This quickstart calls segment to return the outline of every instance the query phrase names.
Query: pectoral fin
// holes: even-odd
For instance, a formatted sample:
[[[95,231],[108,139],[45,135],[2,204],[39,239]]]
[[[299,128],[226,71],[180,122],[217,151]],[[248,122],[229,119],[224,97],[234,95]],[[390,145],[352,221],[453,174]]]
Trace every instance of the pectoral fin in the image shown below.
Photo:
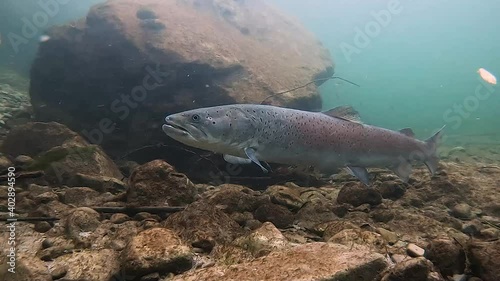
[[[368,186],[370,178],[369,179],[369,174],[366,168],[360,167],[347,166],[346,168],[350,174],[354,176],[360,180],[363,183]]]
[[[412,167],[410,162],[406,161],[404,161],[395,166],[391,167],[391,169],[403,182],[407,183],[409,179],[409,177],[412,171]]]
[[[257,158],[256,155],[256,151],[252,148],[245,148],[244,151],[247,156],[252,162],[256,164],[261,168],[264,173],[268,173],[270,171],[264,167]]]
[[[230,155],[226,154],[224,154],[223,157],[225,161],[229,163],[238,165],[239,164],[251,164],[252,162],[252,160],[248,158],[244,158]]]

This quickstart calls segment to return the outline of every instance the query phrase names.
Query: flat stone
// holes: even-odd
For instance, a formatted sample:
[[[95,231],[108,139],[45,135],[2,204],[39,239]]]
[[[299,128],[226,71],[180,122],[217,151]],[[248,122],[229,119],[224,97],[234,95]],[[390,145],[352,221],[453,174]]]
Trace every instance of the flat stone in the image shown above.
[[[415,257],[420,257],[424,256],[425,252],[425,250],[424,249],[420,247],[415,244],[411,243],[410,242],[407,246],[407,252],[410,256]]]
[[[231,280],[261,280],[276,281],[281,280],[285,281],[294,280],[346,280],[369,281],[388,266],[386,259],[383,255],[371,252],[366,249],[352,249],[346,246],[330,243],[315,242],[297,246],[290,249],[271,253],[255,260],[229,266],[222,265],[206,268],[176,276],[171,280],[196,281],[201,280],[208,281]]]

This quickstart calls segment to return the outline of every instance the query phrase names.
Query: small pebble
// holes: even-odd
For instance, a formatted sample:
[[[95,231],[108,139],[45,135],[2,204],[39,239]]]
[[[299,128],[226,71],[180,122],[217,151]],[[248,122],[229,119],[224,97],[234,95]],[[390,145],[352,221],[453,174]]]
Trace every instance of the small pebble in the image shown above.
[[[111,216],[110,221],[115,224],[120,224],[125,222],[131,219],[130,218],[128,215],[120,213],[116,213]]]
[[[451,215],[457,218],[465,219],[469,219],[473,217],[472,212],[471,206],[465,203],[461,203],[452,207],[451,211],[450,212]]]
[[[395,254],[391,256],[392,261],[395,263],[399,263],[405,260],[411,258],[405,255],[399,254]]]
[[[426,251],[422,248],[412,243],[409,243],[407,246],[407,252],[410,256],[415,257],[420,257],[424,256],[425,252]]]
[[[42,248],[45,249],[53,246],[54,244],[54,243],[53,239],[49,238],[47,238],[43,240],[42,243]]]
[[[15,163],[13,164],[20,166],[24,166],[32,164],[34,162],[33,158],[30,157],[25,155],[20,155],[16,157],[13,162]]]
[[[500,237],[500,232],[498,229],[492,228],[487,228],[480,231],[480,236],[484,238],[485,239],[496,239]]]
[[[154,272],[156,273],[152,273],[142,276],[140,279],[140,281],[156,281],[160,280],[160,276],[158,272]]]
[[[398,240],[398,238],[397,234],[391,231],[387,230],[383,228],[376,228],[377,232],[391,245],[395,244]]]
[[[462,228],[462,232],[469,235],[478,235],[483,228],[482,223],[478,220],[473,220],[463,224]]]
[[[51,272],[52,280],[56,280],[59,279],[63,277],[67,274],[67,267],[62,265],[56,265]]]
[[[453,281],[465,281],[467,280],[467,276],[463,274],[454,274],[452,278]]]
[[[52,227],[49,222],[43,221],[39,221],[41,222],[37,222],[34,226],[34,230],[40,233],[44,233],[50,230]]]

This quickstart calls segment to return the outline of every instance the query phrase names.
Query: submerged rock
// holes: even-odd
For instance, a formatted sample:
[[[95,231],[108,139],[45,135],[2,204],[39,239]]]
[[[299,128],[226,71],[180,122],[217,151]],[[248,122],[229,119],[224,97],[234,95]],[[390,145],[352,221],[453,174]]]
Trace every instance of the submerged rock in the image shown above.
[[[130,178],[130,186],[127,192],[127,204],[133,206],[181,206],[186,205],[194,201],[196,190],[192,182],[183,174],[178,172],[170,165],[164,161],[160,160],[154,160],[138,167],[134,170]]]
[[[356,207],[357,207],[363,204],[377,205],[382,202],[382,197],[380,193],[376,190],[372,188],[368,188],[361,183],[346,183],[342,188],[339,193],[337,198],[337,202],[341,204],[344,203],[348,203]]]
[[[208,204],[215,206],[217,206],[225,212],[229,214],[235,212],[253,212],[260,206],[270,202],[269,196],[260,194],[261,193],[240,185],[226,184],[218,186],[216,190],[210,191],[204,194],[202,200]]]
[[[407,281],[445,281],[445,279],[440,276],[432,272],[433,266],[431,262],[422,257],[418,258],[405,260],[397,264],[386,273],[380,281],[398,281],[402,280]]]
[[[156,272],[165,273],[172,272],[179,273],[189,269],[192,265],[192,252],[190,248],[182,242],[180,238],[171,230],[163,228],[152,228],[139,233],[134,237],[130,241],[121,253],[121,261],[123,270],[127,275],[140,276]]]
[[[222,244],[231,242],[235,238],[242,232],[240,226],[225,213],[214,206],[201,202],[196,202],[189,205],[185,210],[172,214],[164,221],[163,225],[168,228],[173,230],[182,238],[190,243],[193,247],[200,248],[209,253],[216,244]]]
[[[301,208],[304,202],[300,197],[300,191],[289,187],[276,185],[269,187],[266,191],[266,193],[269,194],[273,203],[281,205],[291,209],[292,210],[297,210]]]
[[[67,218],[66,217],[65,226],[66,232],[69,238],[73,239],[76,242],[82,242],[87,241],[86,236],[87,237],[86,233],[94,231],[100,224],[100,214],[94,210],[90,208],[84,207],[73,209]]]
[[[29,280],[38,281],[52,281],[51,275],[47,267],[43,261],[36,257],[33,257],[22,254],[16,256],[16,260],[15,273],[8,272],[7,259],[7,255],[3,254],[0,258],[0,262],[3,264],[0,267],[0,276],[7,279],[3,279],[1,280],[18,281],[25,281]]]
[[[56,258],[52,264],[53,267],[65,267],[67,270],[63,280],[87,280],[98,281],[121,280],[128,280],[126,279],[118,279],[120,275],[120,267],[118,254],[114,251],[109,249],[101,249],[99,250],[88,250],[60,256],[61,257]]]
[[[465,257],[465,253],[459,244],[451,240],[447,239],[433,239],[429,244],[425,252],[425,257],[432,261],[435,266],[439,269],[443,276],[452,276],[455,274],[460,274],[464,272],[466,262]]]
[[[292,225],[294,220],[294,216],[292,212],[283,206],[270,203],[268,203],[261,206],[255,210],[254,214],[254,218],[262,222],[269,222],[273,223],[276,227],[280,228],[284,228]]]
[[[469,244],[467,253],[468,253],[472,271],[475,275],[479,277],[485,281],[493,281],[500,280],[500,268],[497,261],[500,261],[500,241],[484,242],[474,240]]]
[[[461,203],[454,206],[453,207],[450,212],[452,216],[453,216],[460,219],[468,219],[472,218],[472,210],[471,206],[465,203]]]
[[[284,249],[290,246],[288,241],[282,233],[270,222],[266,222],[260,227],[248,235],[236,239],[236,240],[232,243],[252,253],[256,257],[258,257],[266,255],[273,251],[280,250]]]
[[[63,125],[55,122],[46,123],[36,122],[31,122],[24,125],[18,126],[9,133],[1,147],[1,151],[11,156],[26,155],[34,158],[33,162],[23,167],[26,170],[41,170],[45,171],[45,178],[49,183],[56,184],[67,184],[69,180],[77,174],[82,174],[92,176],[105,176],[120,179],[123,177],[116,165],[113,162],[102,150],[99,146],[91,145],[80,136]]]

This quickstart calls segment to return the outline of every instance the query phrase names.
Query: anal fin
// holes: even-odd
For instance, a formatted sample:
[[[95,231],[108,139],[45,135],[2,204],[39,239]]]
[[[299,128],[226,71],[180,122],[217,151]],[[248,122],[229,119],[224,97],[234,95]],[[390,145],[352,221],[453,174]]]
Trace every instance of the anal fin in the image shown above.
[[[369,174],[366,168],[360,167],[346,166],[348,167],[346,167],[350,174],[354,176],[358,179],[364,184],[368,186],[369,184],[370,179]]]

